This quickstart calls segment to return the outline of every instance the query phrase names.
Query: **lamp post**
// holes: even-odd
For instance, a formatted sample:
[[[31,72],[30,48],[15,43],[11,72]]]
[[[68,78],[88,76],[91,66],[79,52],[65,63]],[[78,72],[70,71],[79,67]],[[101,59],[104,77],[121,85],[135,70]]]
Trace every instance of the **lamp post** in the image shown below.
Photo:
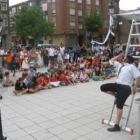
[[[113,0],[109,0],[109,8],[108,6],[109,10],[109,15],[112,16],[113,16],[115,9],[114,5],[113,4]],[[113,58],[113,51],[114,47],[113,49],[114,43],[114,37],[112,35],[110,40],[111,48],[111,54]],[[112,28],[113,30],[113,27]]]
[[[6,140],[7,138],[8,137],[4,137],[3,134],[2,124],[1,113],[1,109],[0,111],[0,140]],[[2,25],[3,21],[0,16],[0,45],[2,42]],[[0,96],[0,99],[2,99],[2,96]],[[2,59],[1,56],[0,59]]]

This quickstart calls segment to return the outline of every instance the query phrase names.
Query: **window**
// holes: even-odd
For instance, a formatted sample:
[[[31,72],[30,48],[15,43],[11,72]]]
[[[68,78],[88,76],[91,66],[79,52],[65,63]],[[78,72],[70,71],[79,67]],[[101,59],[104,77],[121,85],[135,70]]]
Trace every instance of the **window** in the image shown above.
[[[78,0],[78,3],[82,3],[82,0]]]
[[[52,10],[52,13],[55,14],[56,12],[56,10]]]
[[[47,6],[48,8],[47,3],[43,3],[45,4],[42,4],[42,9],[43,11],[47,11],[47,9],[48,11]]]
[[[52,21],[55,22],[56,22],[56,17],[52,17]]]
[[[8,27],[8,22],[9,21],[5,20],[3,22],[3,27]]]
[[[75,15],[75,9],[70,9],[70,15]]]
[[[75,2],[75,0],[74,0],[70,0],[68,1]]]
[[[74,21],[76,21],[75,16],[70,16],[70,21],[76,22]]]
[[[75,22],[70,22],[70,28],[75,28]]]
[[[80,28],[78,29],[83,29],[83,24],[81,23],[79,23],[78,27]]]
[[[3,2],[1,4],[1,10],[3,11],[7,11],[7,3]]]
[[[96,0],[96,6],[99,6],[100,4],[100,0]]]
[[[78,10],[78,16],[82,16],[82,10]]]
[[[56,23],[54,23],[54,29],[56,29]]]
[[[56,0],[52,0],[52,3],[56,2]]]
[[[86,12],[88,16],[89,15],[91,14],[91,11],[88,11]]]
[[[16,7],[12,8],[12,14],[15,14],[16,12]]]
[[[79,22],[83,22],[83,17],[81,16],[78,17]]]
[[[91,4],[91,0],[86,0],[86,3],[90,5]]]
[[[71,9],[75,9],[75,3],[71,2],[70,3],[70,7]]]

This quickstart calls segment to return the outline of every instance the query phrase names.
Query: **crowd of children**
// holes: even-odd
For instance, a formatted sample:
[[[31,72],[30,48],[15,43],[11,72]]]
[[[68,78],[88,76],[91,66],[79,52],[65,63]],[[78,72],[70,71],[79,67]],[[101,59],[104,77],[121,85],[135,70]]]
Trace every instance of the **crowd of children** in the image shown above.
[[[3,85],[4,87],[15,86],[15,90],[13,92],[17,95],[21,95],[27,93],[34,93],[40,91],[40,90],[49,89],[56,87],[72,85],[73,86],[77,84],[79,82],[89,82],[90,79],[93,79],[95,81],[99,81],[111,78],[115,74],[116,70],[111,66],[108,66],[106,63],[99,61],[95,58],[91,62],[90,60],[78,59],[80,60],[76,63],[70,63],[66,65],[65,65],[60,61],[57,66],[58,67],[52,67],[50,68],[44,73],[37,72],[35,68],[33,67],[28,68],[30,69],[24,69],[24,70],[21,76],[16,82],[12,81],[9,77],[9,72],[5,72],[4,76],[3,77]]]

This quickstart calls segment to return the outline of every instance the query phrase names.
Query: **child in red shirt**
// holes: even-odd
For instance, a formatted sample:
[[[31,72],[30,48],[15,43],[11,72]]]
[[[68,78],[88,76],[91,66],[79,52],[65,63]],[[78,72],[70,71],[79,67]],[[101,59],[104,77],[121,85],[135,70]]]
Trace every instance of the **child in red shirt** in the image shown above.
[[[63,86],[68,86],[68,82],[67,78],[64,74],[63,72],[59,78],[60,84]]]
[[[50,80],[49,79],[47,71],[44,76],[44,79],[48,84]]]
[[[57,81],[57,78],[55,74],[52,74],[50,78],[50,85],[55,86],[53,87],[57,87],[61,84],[59,83],[61,82]]]
[[[28,73],[28,69],[24,69],[24,72],[22,74],[22,78],[25,79],[25,78]]]
[[[44,79],[44,74],[41,74],[39,78],[38,79],[38,86],[39,84],[42,88],[43,89],[47,89],[49,85],[47,83]]]

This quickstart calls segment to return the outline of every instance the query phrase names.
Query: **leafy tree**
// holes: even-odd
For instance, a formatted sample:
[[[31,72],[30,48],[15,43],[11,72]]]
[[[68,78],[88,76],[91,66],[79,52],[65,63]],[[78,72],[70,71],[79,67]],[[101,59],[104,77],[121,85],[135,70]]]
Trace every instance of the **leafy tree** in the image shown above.
[[[36,39],[38,39],[43,37],[47,38],[47,37],[52,35],[54,32],[54,23],[49,21],[46,21],[46,16],[42,11],[37,5],[35,5],[29,6],[25,5],[21,7],[21,9],[18,14],[14,16],[14,20],[15,22],[13,26],[13,27],[16,31],[18,36],[19,35],[22,39],[26,39],[29,37],[27,36],[32,36],[35,43]]]
[[[89,15],[85,16],[84,21],[84,26],[85,30],[86,30],[90,33],[91,37],[94,32],[99,32],[103,24],[104,19],[103,18],[100,13],[96,10],[94,14],[93,15]]]

